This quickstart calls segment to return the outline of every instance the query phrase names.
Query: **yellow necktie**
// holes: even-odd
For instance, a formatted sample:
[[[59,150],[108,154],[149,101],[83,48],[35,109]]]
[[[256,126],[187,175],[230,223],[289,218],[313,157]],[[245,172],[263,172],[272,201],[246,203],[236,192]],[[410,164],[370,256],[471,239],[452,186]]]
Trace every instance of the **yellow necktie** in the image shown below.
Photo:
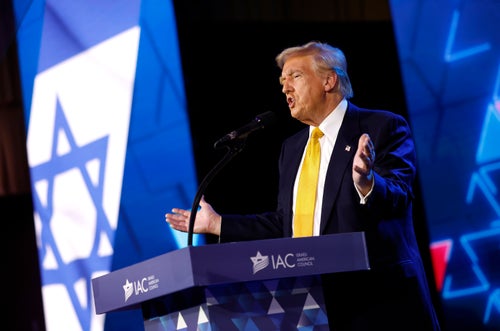
[[[312,133],[306,150],[299,181],[296,200],[296,204],[294,220],[294,237],[299,237],[312,236],[313,232],[313,225],[314,211],[316,202],[317,184],[320,162],[320,146],[319,139],[324,135],[319,128],[315,128]]]

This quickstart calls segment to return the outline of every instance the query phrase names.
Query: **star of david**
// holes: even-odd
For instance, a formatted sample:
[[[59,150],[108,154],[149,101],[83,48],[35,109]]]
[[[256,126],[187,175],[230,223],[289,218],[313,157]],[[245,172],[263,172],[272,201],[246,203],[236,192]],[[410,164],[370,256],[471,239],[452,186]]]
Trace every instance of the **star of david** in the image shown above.
[[[111,256],[99,256],[98,251],[101,240],[105,235],[111,243],[115,232],[110,226],[108,219],[103,208],[103,193],[104,171],[106,163],[106,152],[108,144],[108,136],[104,137],[82,146],[78,146],[69,125],[59,100],[57,101],[53,137],[53,143],[51,149],[51,157],[47,162],[31,167],[31,173],[33,186],[33,200],[35,211],[39,216],[41,229],[39,240],[39,256],[43,286],[58,284],[64,285],[83,330],[90,330],[90,323],[93,313],[92,309],[91,278],[94,272],[105,270],[109,268]],[[70,170],[74,171],[76,168],[87,188],[95,209],[96,220],[95,233],[90,256],[74,259],[67,263],[63,260],[56,237],[51,226],[52,217],[54,212],[54,186],[57,176]],[[91,176],[85,165],[92,160],[99,160],[99,179],[97,183],[91,181]],[[76,283],[82,281],[83,278],[85,282],[86,302],[80,302],[76,292]],[[68,152],[61,155],[57,154],[59,143],[60,133],[64,134],[69,146]],[[56,268],[45,269],[42,263],[49,253],[55,262]],[[47,186],[44,192],[37,191],[35,183],[45,181]],[[68,222],[73,221],[68,217]]]

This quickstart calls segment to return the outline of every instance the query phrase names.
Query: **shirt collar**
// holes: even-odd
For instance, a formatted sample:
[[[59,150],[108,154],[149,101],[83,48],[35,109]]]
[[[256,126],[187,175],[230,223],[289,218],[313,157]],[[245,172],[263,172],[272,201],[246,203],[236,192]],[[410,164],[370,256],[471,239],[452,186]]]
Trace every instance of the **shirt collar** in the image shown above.
[[[319,126],[320,130],[324,133],[328,140],[333,141],[335,140],[338,133],[340,129],[341,124],[347,109],[348,103],[346,99],[343,99],[337,106],[323,121]],[[310,127],[310,133],[311,133],[314,127]]]

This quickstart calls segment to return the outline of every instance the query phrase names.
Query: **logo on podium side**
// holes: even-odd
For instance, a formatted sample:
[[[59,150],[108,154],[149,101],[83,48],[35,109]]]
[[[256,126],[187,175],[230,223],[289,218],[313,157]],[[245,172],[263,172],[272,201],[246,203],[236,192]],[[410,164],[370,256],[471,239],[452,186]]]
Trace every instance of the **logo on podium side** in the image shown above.
[[[154,275],[150,275],[144,278],[130,282],[128,278],[127,278],[123,287],[125,298],[125,302],[134,294],[137,296],[158,288],[160,280]]]
[[[125,285],[124,283],[123,287],[125,298],[125,302],[130,298],[133,293],[133,284],[127,279]]]

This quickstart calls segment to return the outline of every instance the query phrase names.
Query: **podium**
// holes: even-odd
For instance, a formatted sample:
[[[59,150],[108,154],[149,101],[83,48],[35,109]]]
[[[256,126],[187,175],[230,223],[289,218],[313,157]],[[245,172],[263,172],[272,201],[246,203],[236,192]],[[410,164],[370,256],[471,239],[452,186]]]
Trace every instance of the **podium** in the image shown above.
[[[97,314],[101,314],[130,309],[142,309],[145,331],[184,330],[188,331],[233,330],[329,330],[321,283],[321,275],[326,273],[349,272],[369,269],[364,232],[354,232],[313,237],[272,239],[196,246],[190,246],[164,254],[92,279],[95,308]]]

